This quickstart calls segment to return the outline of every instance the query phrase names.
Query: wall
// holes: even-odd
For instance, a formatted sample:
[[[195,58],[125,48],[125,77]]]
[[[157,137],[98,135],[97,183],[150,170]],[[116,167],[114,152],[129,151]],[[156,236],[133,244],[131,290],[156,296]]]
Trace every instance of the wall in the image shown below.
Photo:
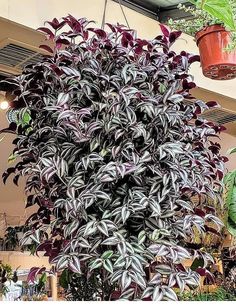
[[[48,261],[48,257],[43,256],[45,252],[38,252],[38,256],[36,256],[30,255],[30,252],[23,252],[25,253],[14,251],[0,251],[0,261],[5,264],[10,264],[13,269],[17,269],[18,267],[22,270],[28,270],[32,268],[33,267],[46,267],[48,270],[52,268]]]
[[[59,18],[68,14],[69,13],[75,16],[82,17],[86,17],[97,22],[97,26],[101,25],[105,0],[24,0],[0,0],[0,16],[22,24],[35,29],[43,25],[45,20],[51,20],[54,16]],[[205,88],[211,91],[235,98],[235,90],[236,80],[226,81],[218,81],[207,79],[202,75],[200,66],[197,62],[192,68],[192,72],[199,87]],[[124,7],[124,10],[130,25],[130,27],[136,29],[141,37],[150,38],[157,36],[160,30],[157,21],[144,16],[128,8]],[[119,5],[111,0],[108,0],[108,4],[106,14],[106,22],[116,23],[117,22],[125,24],[125,21],[120,8]],[[175,47],[176,50],[187,50],[193,53],[198,53],[198,49],[193,39],[187,35],[183,35],[179,40]]]

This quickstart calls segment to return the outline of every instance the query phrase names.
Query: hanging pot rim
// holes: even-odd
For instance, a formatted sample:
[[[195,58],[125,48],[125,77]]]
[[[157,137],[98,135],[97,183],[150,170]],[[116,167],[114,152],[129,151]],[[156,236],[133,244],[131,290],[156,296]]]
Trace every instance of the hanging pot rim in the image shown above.
[[[207,35],[214,32],[230,32],[228,31],[227,31],[223,24],[216,24],[212,25],[206,26],[197,32],[195,33],[195,37],[197,46],[198,46],[200,39],[206,35]]]

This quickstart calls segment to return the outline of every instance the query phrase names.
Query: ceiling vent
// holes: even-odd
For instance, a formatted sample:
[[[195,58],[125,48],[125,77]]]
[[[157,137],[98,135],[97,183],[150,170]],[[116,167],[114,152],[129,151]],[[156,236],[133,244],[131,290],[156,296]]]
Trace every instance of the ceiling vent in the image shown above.
[[[0,18],[0,75],[17,75],[21,73],[23,68],[27,65],[36,63],[41,60],[43,54],[49,54],[38,47],[43,44],[48,44],[45,41],[45,35],[35,30],[1,17]]]
[[[33,64],[36,63],[41,60],[42,56],[38,52],[34,51],[22,46],[19,42],[17,43],[18,42],[14,43],[10,43],[0,48],[0,64],[3,65],[11,67],[17,69],[21,69],[25,66],[29,64]]]
[[[5,39],[4,41],[0,42],[0,74],[19,74],[25,66],[30,64],[34,64],[38,62],[42,59],[42,55],[40,52],[41,50],[32,46],[25,44],[22,42],[17,41],[10,39]]]
[[[224,109],[220,109],[219,108],[215,109],[209,110],[204,113],[202,117],[210,121],[212,121],[218,124],[223,125],[227,123],[235,122],[236,120],[236,114],[228,111]]]
[[[217,124],[222,125],[229,123],[236,122],[236,113],[234,112],[232,112],[223,108],[214,108],[207,110],[200,116],[203,118],[209,121],[211,121]],[[192,104],[196,101],[194,100],[184,100],[185,104],[191,105]]]

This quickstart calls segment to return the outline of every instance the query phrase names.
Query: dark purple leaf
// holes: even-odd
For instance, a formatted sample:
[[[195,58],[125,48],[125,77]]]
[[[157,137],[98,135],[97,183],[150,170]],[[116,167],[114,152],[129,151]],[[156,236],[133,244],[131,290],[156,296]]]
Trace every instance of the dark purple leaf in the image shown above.
[[[37,30],[47,34],[49,37],[49,39],[54,39],[55,36],[51,30],[45,27],[39,27]]]
[[[219,106],[219,104],[215,101],[210,101],[206,102],[206,105],[210,108],[220,107]]]
[[[70,43],[71,42],[67,39],[59,38],[56,40],[56,44],[60,44],[69,45]]]
[[[182,32],[180,31],[174,31],[169,34],[169,39],[170,43],[174,43],[176,40],[177,39],[181,36]]]
[[[206,270],[207,269],[203,268],[200,267],[196,269],[196,272],[200,274],[200,276],[205,276],[206,274]]]
[[[189,64],[191,64],[195,62],[200,62],[200,56],[198,55],[192,55],[194,56],[190,56],[188,60]]]
[[[165,37],[169,37],[170,35],[170,31],[169,30],[165,25],[161,24],[160,23],[160,27],[162,32]]]
[[[54,52],[51,47],[50,47],[47,45],[40,45],[39,48],[43,49],[50,53],[53,53]]]

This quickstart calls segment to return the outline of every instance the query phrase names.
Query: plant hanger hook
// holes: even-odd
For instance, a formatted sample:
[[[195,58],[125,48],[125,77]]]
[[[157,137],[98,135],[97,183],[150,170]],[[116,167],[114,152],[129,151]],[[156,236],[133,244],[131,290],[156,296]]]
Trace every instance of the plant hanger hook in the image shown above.
[[[102,20],[101,28],[104,29],[105,25],[106,13],[108,0],[105,0],[104,5],[103,15]],[[121,10],[127,26],[130,30],[130,27],[128,21],[128,20],[124,11],[123,7],[121,3],[121,0],[118,0],[119,4]]]

